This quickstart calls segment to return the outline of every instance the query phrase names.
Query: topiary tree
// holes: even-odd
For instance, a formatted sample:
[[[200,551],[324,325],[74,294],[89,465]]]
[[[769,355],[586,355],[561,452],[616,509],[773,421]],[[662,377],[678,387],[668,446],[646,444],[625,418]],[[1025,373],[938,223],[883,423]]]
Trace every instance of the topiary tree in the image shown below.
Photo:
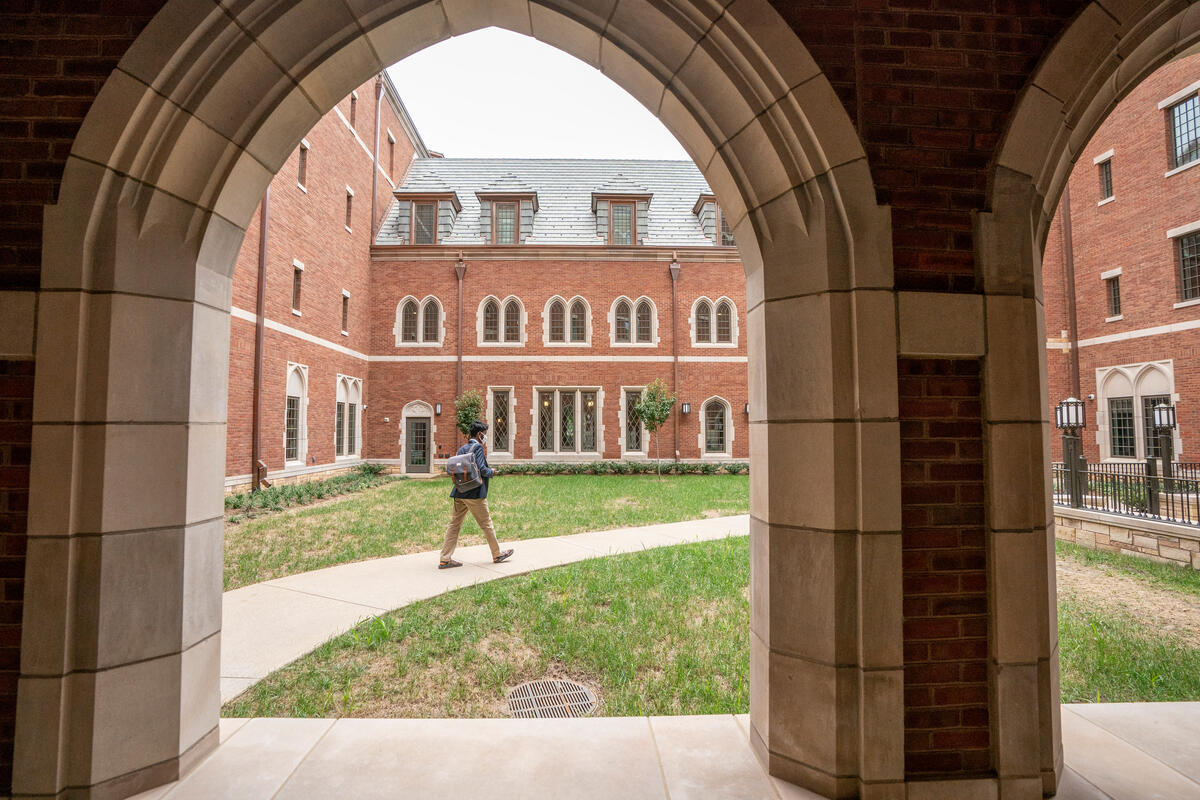
[[[633,407],[633,413],[655,440],[657,471],[661,477],[661,464],[658,431],[669,418],[676,399],[675,395],[668,393],[664,380],[655,378],[643,391],[639,400]]]
[[[484,399],[478,390],[472,389],[465,392],[454,400],[456,415],[456,425],[459,431],[465,436],[469,436],[469,429],[472,422],[483,418],[484,410]]]

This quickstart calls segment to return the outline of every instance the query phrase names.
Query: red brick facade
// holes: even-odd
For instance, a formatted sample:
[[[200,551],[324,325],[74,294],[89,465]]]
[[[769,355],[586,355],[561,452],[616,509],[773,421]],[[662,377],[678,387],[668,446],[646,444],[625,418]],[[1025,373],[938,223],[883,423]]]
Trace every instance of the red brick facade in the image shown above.
[[[1043,260],[1050,407],[1077,391],[1086,404],[1087,426],[1083,436],[1084,453],[1090,461],[1114,458],[1109,398],[1133,397],[1134,457],[1146,456],[1142,398],[1173,394],[1179,420],[1176,454],[1181,460],[1196,460],[1200,447],[1200,361],[1200,305],[1181,304],[1179,240],[1168,236],[1171,231],[1200,221],[1200,168],[1185,168],[1171,174],[1168,109],[1159,104],[1195,84],[1200,75],[1200,55],[1169,63],[1145,80],[1118,105],[1083,151],[1069,181],[1069,194],[1060,205],[1048,237]],[[1112,313],[1105,280],[1119,269],[1120,315]],[[1113,199],[1104,201],[1097,159],[1110,160]],[[1079,387],[1072,386],[1072,359],[1078,359]],[[1053,457],[1061,459],[1061,439],[1052,439]],[[1074,310],[1077,332],[1072,336],[1070,318]],[[1067,233],[1069,227],[1072,261],[1068,263]],[[1074,296],[1068,288],[1073,276]]]

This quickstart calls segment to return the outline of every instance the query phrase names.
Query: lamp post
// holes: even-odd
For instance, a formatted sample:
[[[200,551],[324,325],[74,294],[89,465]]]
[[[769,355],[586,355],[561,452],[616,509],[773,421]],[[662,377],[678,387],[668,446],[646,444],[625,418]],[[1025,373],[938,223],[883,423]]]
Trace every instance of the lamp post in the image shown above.
[[[1063,457],[1067,472],[1067,479],[1071,507],[1082,507],[1083,475],[1086,475],[1086,465],[1082,463],[1081,439],[1079,433],[1085,426],[1085,411],[1083,402],[1073,397],[1069,397],[1057,405],[1055,411],[1055,425],[1062,433]]]
[[[1158,439],[1160,456],[1162,460],[1162,477],[1168,480],[1172,478],[1173,446],[1173,432],[1177,424],[1175,407],[1164,402],[1153,406],[1153,426]]]

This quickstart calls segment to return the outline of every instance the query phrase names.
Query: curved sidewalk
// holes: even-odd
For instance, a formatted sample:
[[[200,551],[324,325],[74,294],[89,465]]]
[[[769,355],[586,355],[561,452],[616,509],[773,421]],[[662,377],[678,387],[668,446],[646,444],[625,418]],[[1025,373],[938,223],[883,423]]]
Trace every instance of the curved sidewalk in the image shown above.
[[[749,515],[734,516],[523,540],[501,542],[516,551],[511,561],[493,565],[486,544],[458,548],[454,556],[465,566],[449,570],[437,570],[438,551],[432,551],[351,563],[263,582],[224,593],[222,610],[221,699],[222,705],[268,675],[363,620],[448,591],[504,577],[587,559],[685,543],[748,535]]]

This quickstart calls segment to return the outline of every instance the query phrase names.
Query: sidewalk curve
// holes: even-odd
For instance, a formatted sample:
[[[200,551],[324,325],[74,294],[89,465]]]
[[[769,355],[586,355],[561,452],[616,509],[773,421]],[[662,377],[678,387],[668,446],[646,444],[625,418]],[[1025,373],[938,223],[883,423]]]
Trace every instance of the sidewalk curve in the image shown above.
[[[583,533],[503,543],[516,550],[511,561],[493,565],[486,544],[459,548],[455,555],[465,566],[450,570],[436,570],[438,551],[432,551],[356,562],[280,578],[225,592],[222,605],[221,704],[229,701],[256,682],[365,619],[452,590],[495,579],[593,558],[685,543],[748,535],[749,515],[734,516]]]

